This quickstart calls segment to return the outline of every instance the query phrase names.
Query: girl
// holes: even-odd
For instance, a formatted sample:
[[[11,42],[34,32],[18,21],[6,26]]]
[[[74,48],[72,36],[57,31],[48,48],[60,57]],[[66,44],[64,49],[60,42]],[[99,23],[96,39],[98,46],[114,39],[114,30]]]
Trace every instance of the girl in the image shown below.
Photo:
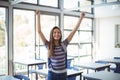
[[[46,47],[48,51],[48,75],[47,80],[64,80],[68,79],[65,77],[67,77],[66,62],[66,54],[67,56],[66,48],[69,43],[73,37],[75,33],[79,27],[83,18],[84,18],[85,14],[85,13],[82,12],[80,17],[74,29],[73,30],[65,40],[61,41],[62,39],[62,34],[60,28],[56,26],[54,27],[53,28],[50,33],[50,38],[48,42],[47,40],[42,32],[41,28],[40,19],[40,11],[38,10],[36,11],[38,22],[38,33]]]

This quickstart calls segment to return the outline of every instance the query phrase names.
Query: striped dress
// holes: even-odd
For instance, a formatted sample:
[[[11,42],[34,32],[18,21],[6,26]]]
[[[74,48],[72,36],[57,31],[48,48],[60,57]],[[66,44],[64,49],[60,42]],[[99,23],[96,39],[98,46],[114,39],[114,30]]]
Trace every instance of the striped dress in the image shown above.
[[[51,58],[48,58],[48,66],[49,70],[54,72],[57,73],[62,73],[66,72],[66,56],[67,54],[64,49],[62,45],[60,46],[56,46],[54,49],[55,56]],[[62,42],[66,48],[68,44],[67,39]],[[48,41],[46,41],[46,44],[45,44],[48,50]]]

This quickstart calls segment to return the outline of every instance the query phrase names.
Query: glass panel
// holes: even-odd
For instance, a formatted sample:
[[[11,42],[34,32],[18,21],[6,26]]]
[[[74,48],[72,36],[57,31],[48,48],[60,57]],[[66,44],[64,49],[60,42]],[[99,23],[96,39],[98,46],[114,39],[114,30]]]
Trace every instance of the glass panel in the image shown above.
[[[65,16],[64,17],[64,29],[73,29],[75,26],[78,20],[78,17]]]
[[[92,30],[92,19],[86,18],[84,18],[81,24],[80,30]]]
[[[91,4],[91,1],[87,1],[83,0],[85,1],[80,1],[80,11],[89,12],[91,13],[91,6],[90,8]]]
[[[22,2],[30,3],[37,4],[37,0],[25,0]]]
[[[81,62],[82,63],[91,62],[92,61],[91,56],[87,56],[83,57],[80,57],[79,64]]]
[[[1,8],[0,6],[0,75],[7,74],[7,35],[5,25],[5,16],[6,12],[5,14],[5,8]]]
[[[45,46],[39,46],[41,47],[36,47],[36,59],[40,59],[47,60],[48,57],[46,56],[48,56],[47,53],[48,55],[47,50]]]
[[[14,9],[14,22],[13,20],[14,24],[14,34],[13,32],[14,36],[14,57],[15,61],[17,59],[21,60],[22,59],[26,59],[24,60],[29,59],[34,59],[34,51],[35,47],[34,49],[35,42],[34,39],[35,41],[35,35],[34,37],[35,33],[34,35],[35,31],[35,24],[34,26],[35,22],[35,15],[34,17],[35,13],[32,11],[20,10]],[[24,55],[26,56],[23,56]]]
[[[72,39],[70,43],[78,43],[78,32],[76,32]],[[72,31],[64,31],[64,39],[66,39],[70,33]]]
[[[74,56],[78,56],[78,45],[68,45],[67,50],[67,55]]]
[[[77,8],[78,6],[78,0],[63,0],[64,2],[64,8],[66,9],[70,9]],[[75,9],[75,10],[76,10],[77,9]]]
[[[92,40],[92,36],[91,32],[80,31],[79,39],[80,43],[85,42],[91,42],[92,41],[91,38]]]
[[[104,3],[104,0],[95,0],[94,3],[95,4],[100,4]]]
[[[92,49],[91,44],[80,44],[80,47],[79,52],[80,52],[79,56],[86,55],[91,55],[91,51]]]
[[[40,0],[39,4],[40,2],[40,5],[50,6],[54,7],[58,7],[58,0]]]
[[[119,0],[107,0],[107,2],[117,2]]]
[[[48,52],[46,51],[48,51],[45,46],[41,46],[40,49],[40,58],[46,60],[47,62],[48,56]]]

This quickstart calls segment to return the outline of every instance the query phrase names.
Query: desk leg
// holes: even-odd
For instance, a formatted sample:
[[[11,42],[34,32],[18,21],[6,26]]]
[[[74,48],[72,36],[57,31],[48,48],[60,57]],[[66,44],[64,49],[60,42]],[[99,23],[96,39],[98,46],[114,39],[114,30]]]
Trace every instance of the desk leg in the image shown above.
[[[28,71],[27,69],[28,72],[27,73],[29,78],[29,66],[27,66]]]
[[[88,75],[89,71],[87,68],[87,73]]]
[[[85,77],[83,77],[83,80],[85,80]]]
[[[80,80],[82,80],[82,74],[80,74]]]
[[[120,64],[116,64],[116,68],[114,72],[119,73],[120,73]]]
[[[108,66],[108,70],[110,73],[110,66]]]

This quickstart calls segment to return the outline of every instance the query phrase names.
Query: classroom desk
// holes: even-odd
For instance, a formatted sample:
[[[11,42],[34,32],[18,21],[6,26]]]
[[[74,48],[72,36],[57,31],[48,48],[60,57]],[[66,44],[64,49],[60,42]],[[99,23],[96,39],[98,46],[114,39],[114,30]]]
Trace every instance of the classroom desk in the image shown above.
[[[78,71],[70,69],[67,69],[67,78],[78,76],[80,76],[80,80],[82,80],[82,74],[83,72],[82,71]],[[48,69],[42,69],[40,70],[36,70],[36,73],[44,76],[47,77],[48,73]],[[35,79],[37,80],[39,78]]]
[[[108,64],[104,64],[92,62],[88,62],[90,63],[80,63],[73,66],[75,66],[83,68],[86,68],[87,70],[87,74],[89,69],[95,70],[95,72],[99,70],[107,68],[109,72],[110,70],[110,65]]]
[[[120,73],[120,59],[116,59],[113,58],[109,59],[103,59],[98,61],[100,61],[109,62],[107,63],[112,63],[116,64],[116,68],[115,71],[116,73]]]
[[[120,74],[119,73],[115,73],[106,71],[98,71],[100,72],[95,72],[87,74],[83,74],[82,77],[83,75],[83,80],[87,80],[85,79],[90,80],[120,80]]]
[[[27,70],[28,72],[27,73],[29,78],[29,67],[31,66],[44,65],[44,63],[47,67],[47,62],[43,60],[20,60],[22,61],[18,60],[20,61],[14,61],[14,67],[16,63],[17,64],[18,64],[27,66]]]
[[[0,76],[0,80],[21,80],[19,79],[15,78],[12,76]]]

